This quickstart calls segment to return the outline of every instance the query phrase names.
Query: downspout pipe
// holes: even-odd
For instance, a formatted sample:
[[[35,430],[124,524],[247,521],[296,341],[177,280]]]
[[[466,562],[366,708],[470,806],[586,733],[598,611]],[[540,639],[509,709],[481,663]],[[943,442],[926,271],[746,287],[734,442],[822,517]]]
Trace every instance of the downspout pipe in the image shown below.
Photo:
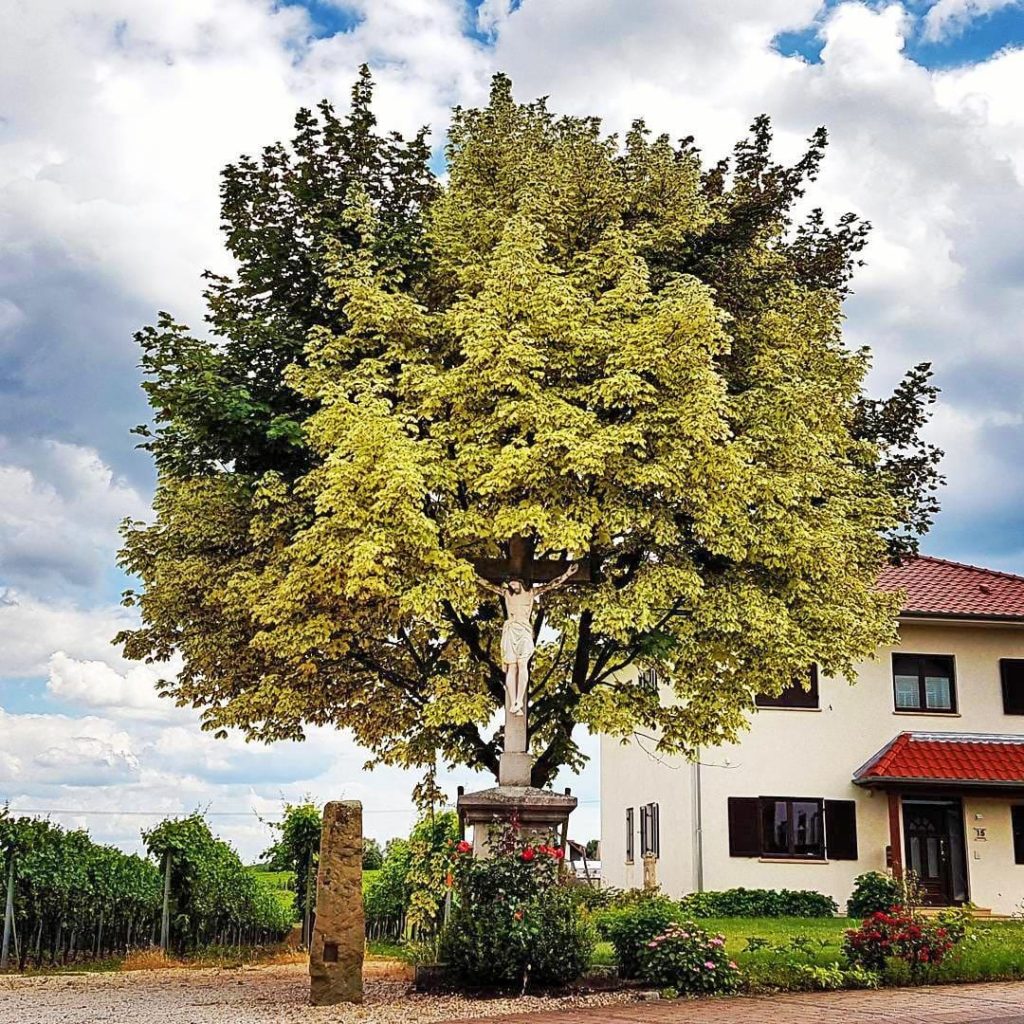
[[[704,863],[703,840],[701,756],[699,748],[696,752],[696,758],[693,764],[693,791],[692,795],[694,828],[693,843],[694,869],[694,892],[704,892]]]

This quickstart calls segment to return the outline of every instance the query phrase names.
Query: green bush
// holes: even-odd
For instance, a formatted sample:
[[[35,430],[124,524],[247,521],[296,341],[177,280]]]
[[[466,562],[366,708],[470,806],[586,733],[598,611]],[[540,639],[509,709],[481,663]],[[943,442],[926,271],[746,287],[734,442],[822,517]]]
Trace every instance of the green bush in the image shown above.
[[[902,904],[903,896],[899,882],[891,876],[877,871],[863,873],[855,879],[854,890],[847,902],[847,910],[848,916],[859,919],[863,919],[877,912],[886,912],[894,907]]]
[[[614,946],[620,977],[628,979],[640,976],[644,951],[655,937],[665,932],[671,924],[678,922],[680,915],[678,905],[668,898],[660,894],[648,894],[643,898],[638,898],[604,912],[600,917],[599,928],[602,934]]]
[[[596,938],[590,916],[569,887],[559,883],[558,872],[561,851],[545,845],[524,847],[504,841],[501,850],[488,859],[474,860],[466,844],[460,845],[453,869],[454,885],[453,912],[441,935],[440,958],[452,966],[466,988],[502,990],[564,985],[580,977],[590,965]]]
[[[693,893],[683,897],[678,903],[684,915],[699,918],[740,917],[832,917],[837,911],[839,906],[830,897],[814,891],[782,889],[778,890],[734,888],[729,890]]]
[[[796,965],[793,969],[795,975],[790,990],[829,991],[845,989],[873,989],[878,987],[880,978],[877,973],[858,967],[844,967],[837,963],[828,966],[804,964]]]
[[[727,956],[723,935],[709,936],[707,932],[692,923],[670,924],[665,931],[656,935],[640,949],[639,977],[645,982],[659,987],[675,989],[678,993],[687,995],[728,993],[736,990],[740,980],[739,967]]]

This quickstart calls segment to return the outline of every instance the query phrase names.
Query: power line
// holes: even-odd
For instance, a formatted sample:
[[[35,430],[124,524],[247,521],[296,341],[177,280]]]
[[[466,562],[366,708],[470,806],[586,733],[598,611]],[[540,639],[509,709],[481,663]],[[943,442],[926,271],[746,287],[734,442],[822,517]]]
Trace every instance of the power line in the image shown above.
[[[166,818],[188,817],[194,813],[200,813],[205,817],[239,817],[280,818],[284,816],[281,812],[261,812],[254,809],[246,811],[182,811],[154,810],[150,811],[97,809],[68,809],[54,808],[46,809],[9,807],[10,813],[17,815],[54,815],[131,817],[157,817]],[[363,808],[363,815],[382,814],[396,814],[415,813],[416,808],[411,805],[407,807],[383,809],[377,808]],[[600,803],[599,799],[579,800],[579,805]],[[440,810],[456,810],[455,804],[438,805]]]
[[[195,813],[199,813],[204,817],[255,817],[262,818],[283,817],[282,812],[238,811],[169,811],[165,810],[155,811],[131,811],[100,809],[62,809],[58,808],[44,809],[10,807],[10,813],[21,815],[33,814],[44,815],[105,816],[119,817],[126,816],[157,817],[188,817]],[[407,808],[381,809],[364,809],[363,814],[392,814],[414,812],[415,808],[411,806]],[[454,809],[454,805],[444,805],[442,809]]]

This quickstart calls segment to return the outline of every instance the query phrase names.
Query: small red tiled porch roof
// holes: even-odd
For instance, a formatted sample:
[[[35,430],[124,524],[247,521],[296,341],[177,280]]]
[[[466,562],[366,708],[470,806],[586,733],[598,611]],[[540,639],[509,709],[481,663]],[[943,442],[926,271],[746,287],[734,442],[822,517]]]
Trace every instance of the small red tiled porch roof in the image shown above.
[[[887,566],[878,577],[878,588],[888,591],[900,591],[904,593],[903,615],[913,617],[963,618],[997,620],[1024,621],[1024,577],[928,556],[907,559],[901,566]]]
[[[905,732],[899,734],[854,773],[853,782],[863,786],[876,786],[888,783],[925,783],[949,785],[1014,788],[1024,788],[1024,736],[1002,734]]]

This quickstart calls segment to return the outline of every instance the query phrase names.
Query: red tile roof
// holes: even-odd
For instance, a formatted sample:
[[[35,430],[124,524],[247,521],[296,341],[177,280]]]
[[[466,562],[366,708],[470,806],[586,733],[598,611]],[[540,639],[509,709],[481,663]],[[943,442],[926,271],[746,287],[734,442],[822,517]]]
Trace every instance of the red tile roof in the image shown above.
[[[1024,577],[927,556],[920,556],[899,566],[887,566],[879,576],[878,587],[887,591],[902,591],[904,595],[903,614],[914,616],[926,615],[956,618],[974,618],[1024,620]]]
[[[879,784],[884,781],[914,781],[971,785],[1024,787],[1024,736],[996,734],[902,732],[854,773],[854,782],[863,785]]]

